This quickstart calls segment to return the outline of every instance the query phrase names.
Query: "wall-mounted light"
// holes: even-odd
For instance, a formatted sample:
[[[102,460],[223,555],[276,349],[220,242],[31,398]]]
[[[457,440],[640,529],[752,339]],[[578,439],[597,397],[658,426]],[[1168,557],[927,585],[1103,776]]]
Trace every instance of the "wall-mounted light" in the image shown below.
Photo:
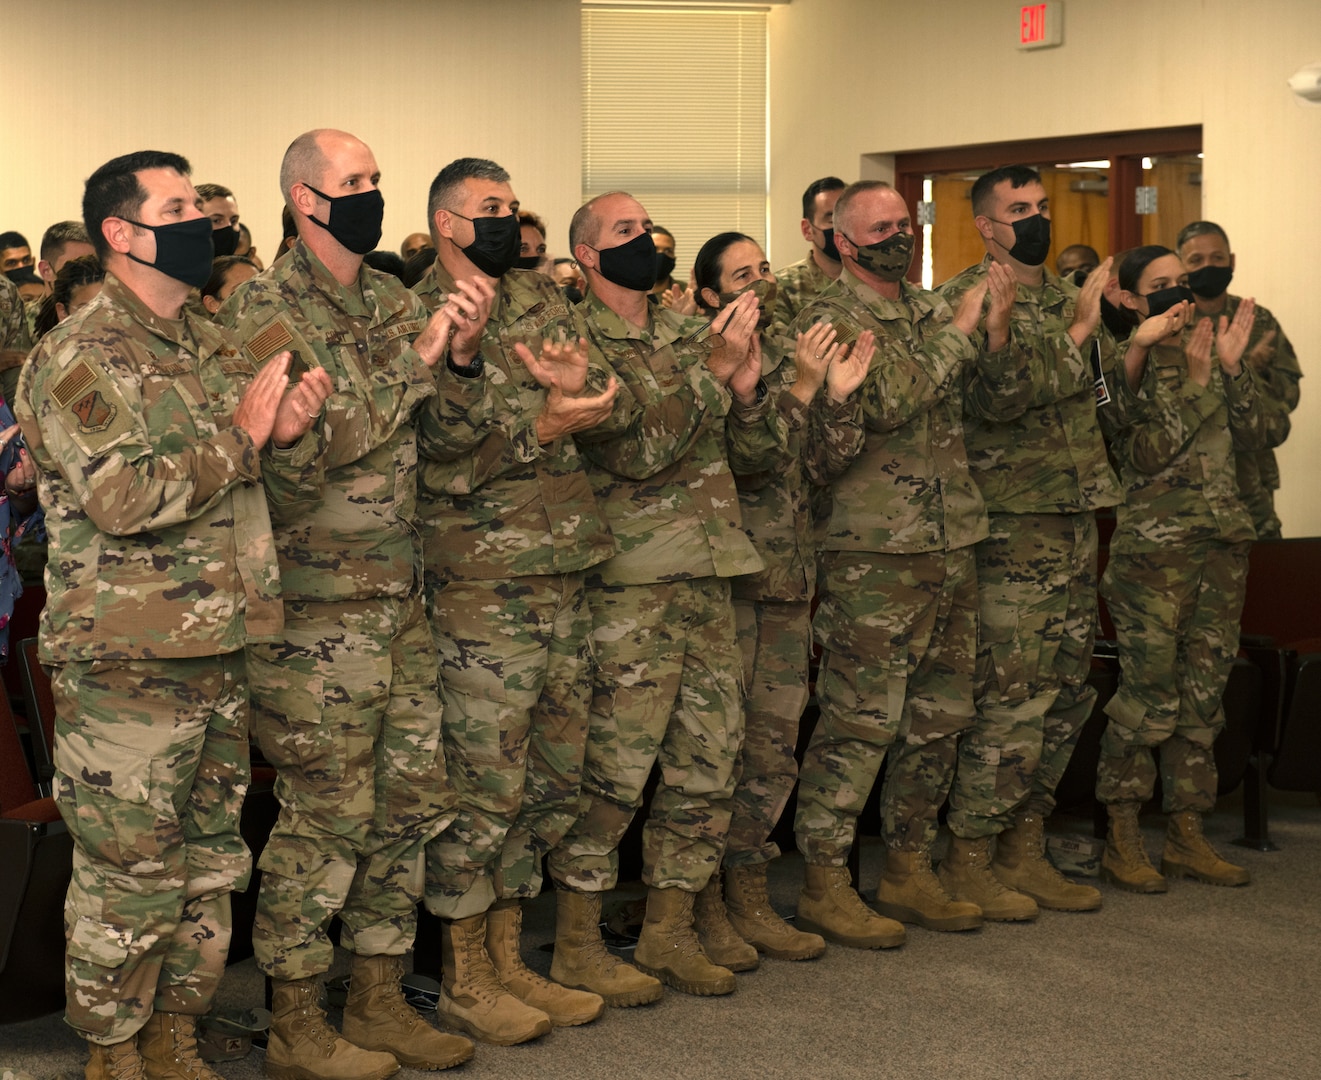
[[[1302,100],[1314,104],[1321,104],[1321,63],[1315,63],[1303,67],[1288,79],[1288,83],[1293,93]]]

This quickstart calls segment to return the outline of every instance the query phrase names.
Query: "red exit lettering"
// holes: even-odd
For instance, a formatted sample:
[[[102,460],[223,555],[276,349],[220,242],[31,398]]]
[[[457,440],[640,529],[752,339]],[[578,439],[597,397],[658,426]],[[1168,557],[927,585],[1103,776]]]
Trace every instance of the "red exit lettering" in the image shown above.
[[[1024,45],[1033,44],[1043,41],[1046,35],[1046,3],[1030,5],[1023,5],[1020,10],[1020,43]]]

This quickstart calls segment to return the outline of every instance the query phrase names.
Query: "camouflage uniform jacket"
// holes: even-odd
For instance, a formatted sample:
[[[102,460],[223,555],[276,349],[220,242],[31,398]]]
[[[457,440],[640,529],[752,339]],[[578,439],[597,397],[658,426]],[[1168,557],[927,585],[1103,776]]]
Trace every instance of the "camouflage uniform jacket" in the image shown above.
[[[969,418],[967,441],[971,469],[992,513],[1074,513],[1117,504],[1122,498],[1121,488],[1109,464],[1097,416],[1097,399],[1091,355],[1096,334],[1079,349],[1068,334],[1079,290],[1046,268],[1044,284],[1036,290],[1019,284],[1011,315],[1010,341],[1006,348],[1020,374],[1005,391],[979,384],[974,375],[964,401]],[[965,292],[985,279],[990,257],[943,284],[938,291],[955,308]],[[1103,367],[1111,358],[1102,356]]]
[[[859,450],[863,438],[862,409],[856,394],[838,406],[831,406],[824,391],[817,394],[810,406],[804,406],[791,392],[798,378],[789,339],[774,340],[768,335],[763,338],[763,376],[773,408],[773,425],[782,451],[768,469],[735,476],[744,530],[766,563],[765,570],[733,579],[732,594],[737,598],[756,601],[807,601],[814,595],[816,562],[807,480],[826,484],[845,468]]]
[[[649,325],[641,330],[621,318],[592,295],[580,307],[588,340],[605,356],[620,384],[614,416],[602,426],[576,434],[600,506],[604,509],[619,552],[589,573],[589,585],[633,585],[710,576],[729,577],[761,570],[764,564],[742,529],[732,468],[751,473],[772,463],[779,452],[768,393],[753,407],[741,407],[705,367],[712,345],[703,339],[704,322],[649,305]]]
[[[6,402],[13,405],[20,367],[34,345],[22,298],[16,285],[4,275],[0,273],[0,390]]]
[[[832,284],[832,279],[821,270],[810,252],[806,258],[776,271],[777,287],[777,296],[771,324],[772,334],[784,334],[793,325],[800,311],[816,296]]]
[[[264,464],[248,433],[230,424],[242,390],[256,370],[215,326],[189,318],[163,320],[109,273],[99,298],[47,335],[23,371],[16,411],[31,452],[41,470],[41,502],[46,508],[51,554],[46,573],[48,600],[42,615],[41,655],[49,663],[99,659],[169,659],[217,655],[241,649],[247,641],[270,640],[283,628],[278,575],[261,475]]]
[[[220,321],[235,328],[245,355],[259,365],[286,348],[297,354],[292,369],[320,364],[330,376],[334,389],[314,429],[318,450],[305,484],[314,495],[284,509],[272,508],[285,600],[326,601],[409,595],[421,586],[421,541],[416,519],[417,440],[411,418],[421,404],[436,394],[435,378],[410,345],[427,323],[425,307],[398,280],[362,266],[354,288],[342,287],[301,239],[283,260],[240,286],[221,309]]]
[[[1245,452],[1237,455],[1237,472],[1240,492],[1246,495],[1257,489],[1272,491],[1279,489],[1279,474],[1273,448],[1283,444],[1291,430],[1290,414],[1299,402],[1302,373],[1294,348],[1272,313],[1262,305],[1256,305],[1253,326],[1244,355],[1245,364],[1269,333],[1274,332],[1267,359],[1262,366],[1252,365],[1259,401],[1268,425],[1266,448],[1257,452]],[[1242,299],[1231,294],[1226,297],[1227,303],[1222,314],[1231,321]],[[1196,319],[1208,317],[1198,312]]]
[[[478,427],[452,431],[450,446],[438,447],[423,433],[418,486],[428,573],[442,581],[560,574],[585,569],[613,555],[615,548],[573,438],[565,437],[543,447],[538,441],[535,424],[547,396],[513,351],[520,341],[535,354],[544,338],[581,337],[578,321],[558,287],[540,273],[514,269],[498,281],[496,300],[481,342],[487,392],[492,399],[489,420]],[[453,279],[437,260],[414,288],[429,309],[434,311],[456,287]],[[454,442],[465,435],[466,447]]]
[[[1252,540],[1255,535],[1250,516],[1236,493],[1234,466],[1235,452],[1261,448],[1268,429],[1259,401],[1254,375],[1247,364],[1238,378],[1225,376],[1214,359],[1210,383],[1205,389],[1189,378],[1183,348],[1179,345],[1158,345],[1150,351],[1138,392],[1132,392],[1118,367],[1110,383],[1118,389],[1117,410],[1103,414],[1125,485],[1126,502],[1119,507],[1117,525],[1109,547],[1113,554],[1169,550],[1171,545],[1217,538],[1226,542]]]
[[[877,349],[866,380],[856,393],[861,402],[867,436],[856,458],[833,484],[833,507],[823,549],[887,553],[913,553],[958,549],[972,544],[988,535],[984,501],[970,474],[964,439],[963,368],[977,358],[973,342],[952,323],[952,311],[940,296],[902,282],[899,301],[882,297],[845,268],[840,278],[801,311],[794,328],[799,332],[822,319],[833,322],[842,340],[854,340],[862,329],[874,330]]]

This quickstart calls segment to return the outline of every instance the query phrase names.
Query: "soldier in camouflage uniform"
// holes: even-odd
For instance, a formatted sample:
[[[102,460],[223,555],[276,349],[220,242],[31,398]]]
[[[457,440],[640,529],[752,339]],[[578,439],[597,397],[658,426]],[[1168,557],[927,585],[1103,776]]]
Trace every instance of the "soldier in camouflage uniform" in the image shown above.
[[[985,535],[985,509],[969,473],[963,438],[964,370],[977,356],[969,337],[979,321],[985,285],[969,295],[956,314],[939,298],[904,282],[915,242],[904,200],[887,184],[868,180],[848,187],[836,205],[836,240],[845,266],[839,278],[799,313],[798,330],[828,320],[846,343],[869,331],[876,339],[876,355],[855,400],[867,433],[854,459],[833,483],[833,509],[823,547],[820,595],[813,628],[823,652],[816,686],[821,715],[800,769],[796,835],[807,864],[806,884],[798,903],[798,924],[842,945],[864,948],[894,947],[905,941],[904,927],[867,909],[851,886],[846,862],[857,820],[891,744],[895,747],[883,797],[887,867],[877,894],[881,912],[940,931],[978,927],[982,917],[976,904],[955,902],[945,895],[929,864],[937,814],[953,776],[958,734],[971,722],[976,626],[976,583],[971,545]]]
[[[597,927],[601,892],[616,884],[619,844],[639,804],[654,763],[662,773],[643,835],[644,882],[649,886],[646,917],[634,958],[638,966],[686,993],[723,994],[734,990],[734,974],[705,958],[692,927],[693,896],[706,885],[719,860],[729,823],[735,766],[742,738],[741,673],[728,578],[763,567],[741,527],[731,466],[749,472],[774,459],[775,441],[754,336],[759,309],[753,294],[741,298],[709,326],[647,302],[656,266],[646,210],[629,195],[611,192],[581,207],[570,224],[573,253],[591,285],[584,318],[590,342],[604,354],[621,384],[616,410],[627,426],[609,423],[576,436],[620,552],[587,572],[597,664],[583,781],[582,815],[550,856],[550,870],[562,890],[552,978],[600,993],[615,1004],[638,1004],[658,997],[660,985],[604,953]]]
[[[471,1056],[471,1043],[428,1026],[403,1000],[399,985],[403,955],[413,944],[417,903],[421,900],[423,845],[453,819],[456,799],[445,773],[436,659],[422,599],[422,552],[416,512],[417,412],[435,409],[438,427],[480,405],[480,389],[436,399],[436,365],[457,322],[471,322],[449,303],[428,322],[426,308],[396,280],[362,266],[362,256],[379,242],[383,206],[375,159],[366,145],[341,131],[309,131],[291,144],[281,166],[281,186],[300,238],[278,264],[235,290],[219,317],[236,330],[247,358],[260,366],[278,349],[294,350],[299,364],[329,372],[335,389],[315,427],[318,451],[310,466],[314,495],[273,515],[285,606],[285,630],[278,643],[249,648],[254,731],[264,756],[276,767],[281,813],[258,864],[263,872],[253,939],[259,968],[275,981],[267,1067],[288,1075],[381,1077],[398,1062],[429,1068],[445,1068]],[[353,964],[342,1039],[328,1026],[318,1004],[321,977],[333,958],[327,927],[337,913]]]
[[[839,276],[842,266],[835,243],[833,222],[835,205],[846,185],[841,179],[831,176],[813,181],[803,193],[801,231],[811,247],[806,258],[776,271],[777,293],[770,331],[772,339],[784,339],[802,308]],[[830,514],[830,488],[814,482],[808,488],[815,547],[819,549]]]
[[[987,919],[1029,919],[1041,905],[1055,910],[1089,910],[1100,906],[1100,891],[1064,879],[1044,855],[1044,821],[1056,805],[1054,793],[1096,697],[1087,682],[1097,619],[1096,574],[1099,545],[1094,511],[1122,499],[1097,421],[1101,342],[1099,298],[1110,268],[1104,263],[1079,290],[1043,266],[1049,249],[1049,204],[1038,173],[1021,165],[987,172],[972,188],[973,217],[988,257],[941,286],[940,292],[952,304],[983,280],[994,262],[1010,269],[1017,283],[1006,349],[1018,376],[1000,396],[967,398],[969,466],[987,502],[990,535],[976,548],[980,599],[976,725],[963,737],[948,822],[955,839],[941,875],[953,895],[978,903]],[[989,848],[997,836],[993,866]]]
[[[842,267],[835,241],[834,218],[835,206],[846,185],[841,179],[831,176],[813,181],[803,193],[801,229],[803,237],[811,246],[807,257],[775,272],[777,291],[771,326],[772,335],[783,335],[792,326],[803,307],[839,277]]]
[[[761,572],[732,579],[732,591],[745,683],[745,736],[739,761],[730,828],[720,872],[715,873],[695,901],[695,926],[707,957],[734,971],[757,966],[759,951],[779,959],[803,960],[821,955],[826,945],[820,936],[796,930],[775,913],[768,898],[767,865],[780,851],[770,838],[797,779],[796,748],[800,718],[807,703],[810,648],[810,606],[815,587],[815,560],[807,499],[807,472],[823,479],[831,461],[850,460],[862,438],[861,410],[849,397],[866,372],[871,353],[835,344],[835,331],[827,325],[813,326],[796,340],[773,338],[766,329],[774,310],[777,283],[759,245],[748,236],[731,231],[711,238],[699,252],[694,269],[699,302],[710,317],[748,290],[756,292],[761,309],[762,376],[774,406],[773,417],[780,454],[768,469],[735,476],[744,530],[767,565]],[[829,396],[817,393],[829,381]]]
[[[11,403],[15,400],[20,368],[34,345],[26,316],[22,298],[17,288],[4,274],[0,274],[0,394],[6,402]]]
[[[114,159],[89,178],[83,203],[87,222],[108,273],[101,297],[48,335],[24,371],[16,409],[39,467],[52,553],[39,641],[43,663],[51,666],[56,711],[56,799],[74,842],[73,875],[66,900],[68,1021],[93,1047],[87,1077],[142,1077],[177,1078],[218,1078],[196,1055],[195,1018],[207,1012],[224,969],[231,927],[229,893],[247,881],[251,858],[239,832],[239,812],[249,776],[244,642],[273,638],[281,627],[278,573],[261,479],[266,473],[274,500],[294,496],[309,421],[330,388],[315,376],[284,396],[287,353],[259,375],[218,330],[181,314],[190,287],[211,270],[210,225],[198,210],[185,159],[150,150]],[[290,450],[262,451],[272,434]]]
[[[1274,510],[1273,497],[1281,482],[1274,449],[1283,443],[1291,431],[1290,413],[1297,407],[1302,373],[1292,345],[1270,310],[1257,304],[1245,361],[1253,370],[1260,410],[1267,425],[1266,448],[1256,451],[1240,450],[1235,454],[1238,491],[1252,518],[1258,539],[1280,539],[1282,525]],[[1232,321],[1242,300],[1227,292],[1236,262],[1224,230],[1213,222],[1199,221],[1186,226],[1179,234],[1176,247],[1189,277],[1189,286],[1195,297],[1196,318],[1215,318],[1222,315]]]
[[[1220,858],[1202,834],[1201,816],[1212,808],[1218,791],[1213,742],[1225,723],[1220,700],[1235,656],[1253,531],[1247,511],[1235,493],[1235,453],[1261,449],[1269,428],[1258,398],[1255,374],[1244,353],[1254,325],[1253,300],[1240,303],[1233,319],[1197,319],[1180,259],[1166,248],[1151,245],[1131,252],[1120,268],[1121,302],[1144,318],[1126,346],[1123,368],[1112,381],[1119,387],[1117,414],[1104,416],[1126,489],[1101,588],[1118,635],[1121,685],[1107,706],[1096,789],[1110,816],[1102,874],[1132,892],[1164,892],[1167,884],[1147,859],[1138,825],[1139,808],[1153,794],[1156,772],[1152,751],[1159,746],[1164,808],[1171,815],[1161,870],[1219,885],[1246,885],[1249,872]]]
[[[437,259],[413,289],[433,311],[464,281],[481,281],[493,293],[479,346],[490,407],[482,422],[435,444],[423,428],[419,477],[432,631],[438,648],[446,709],[443,727],[448,770],[458,792],[459,812],[453,824],[427,847],[427,909],[447,921],[441,1012],[476,1037],[502,1044],[526,1041],[558,1026],[594,1020],[604,1008],[600,996],[550,983],[526,967],[520,957],[521,900],[540,894],[542,857],[562,837],[577,814],[591,684],[590,616],[584,592],[583,571],[614,554],[614,546],[571,435],[610,416],[616,391],[584,395],[587,362],[574,316],[558,288],[540,273],[512,268],[521,244],[517,202],[506,171],[493,162],[465,157],[443,168],[432,183],[428,207]],[[473,985],[482,981],[501,989],[493,995],[474,994]]]

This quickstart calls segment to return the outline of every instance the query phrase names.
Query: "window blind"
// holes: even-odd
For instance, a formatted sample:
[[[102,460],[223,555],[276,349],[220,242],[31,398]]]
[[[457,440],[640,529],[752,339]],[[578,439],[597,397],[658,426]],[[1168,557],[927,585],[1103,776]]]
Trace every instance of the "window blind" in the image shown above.
[[[592,6],[582,10],[583,114],[583,201],[610,190],[627,190],[645,206],[654,222],[668,228],[676,238],[676,277],[685,281],[700,245],[718,232],[735,230],[747,233],[764,246],[767,229],[767,24],[765,11],[744,12],[692,9],[646,10]]]

